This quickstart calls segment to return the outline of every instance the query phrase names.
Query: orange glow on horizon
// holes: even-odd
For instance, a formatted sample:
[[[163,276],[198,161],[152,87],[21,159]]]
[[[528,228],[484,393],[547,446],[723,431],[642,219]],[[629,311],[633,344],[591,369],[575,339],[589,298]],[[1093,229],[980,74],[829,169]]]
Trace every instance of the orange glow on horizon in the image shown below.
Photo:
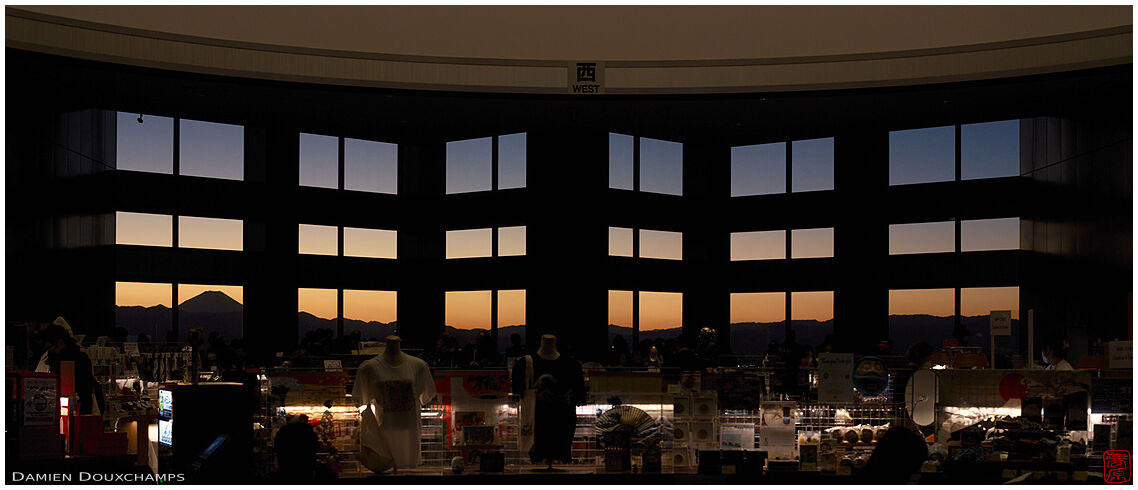
[[[992,310],[1010,310],[1012,319],[1019,319],[1019,287],[994,287],[990,288],[961,288],[961,316],[988,316]]]
[[[160,305],[170,308],[172,296],[172,284],[158,283],[116,282],[116,306],[124,307],[129,306],[139,306],[148,307]]]
[[[498,327],[502,327],[514,325],[524,325],[526,321],[526,306],[525,302],[526,290],[498,290],[498,319],[497,323]]]
[[[945,289],[895,290],[889,290],[889,315],[912,315],[953,316],[955,308],[955,290]]]
[[[178,289],[178,300],[179,304],[193,298],[206,291],[218,291],[225,294],[239,303],[243,304],[243,286],[209,285],[179,284]]]
[[[305,312],[324,319],[335,319],[337,316],[337,289],[298,288],[298,312]]]
[[[683,300],[683,293],[655,292],[649,292],[641,291],[639,299],[639,331],[646,331],[681,327],[683,320],[682,314]]]
[[[464,330],[479,329],[489,330],[491,326],[491,290],[481,291],[449,291],[445,293],[445,324],[455,328]]]
[[[608,325],[617,325],[630,328],[633,326],[633,298],[632,291],[608,290]]]
[[[833,301],[834,293],[831,291],[811,291],[807,292],[791,292],[791,320],[815,320],[821,322],[833,319]]]
[[[767,293],[732,293],[730,297],[730,323],[744,323],[749,322],[764,323],[781,322],[785,320],[785,293],[779,292],[771,292]]]

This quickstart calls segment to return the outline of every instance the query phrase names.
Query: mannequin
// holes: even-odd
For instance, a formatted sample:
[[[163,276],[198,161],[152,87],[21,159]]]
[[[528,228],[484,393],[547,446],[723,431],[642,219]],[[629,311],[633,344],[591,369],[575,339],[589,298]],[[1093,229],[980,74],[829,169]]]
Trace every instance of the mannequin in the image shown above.
[[[378,473],[419,465],[421,459],[420,450],[421,406],[430,402],[436,394],[433,378],[426,363],[401,351],[401,338],[393,335],[386,338],[384,352],[360,364],[352,395],[361,413],[361,440],[360,461],[371,470]]]
[[[547,334],[542,336],[536,355],[527,355],[514,364],[512,371],[512,393],[522,394],[521,414],[522,424],[519,448],[524,454],[528,452],[532,463],[545,463],[547,470],[553,470],[554,461],[567,462],[571,460],[570,450],[576,423],[575,405],[583,403],[585,399],[584,380],[580,363],[558,353],[555,336]]]

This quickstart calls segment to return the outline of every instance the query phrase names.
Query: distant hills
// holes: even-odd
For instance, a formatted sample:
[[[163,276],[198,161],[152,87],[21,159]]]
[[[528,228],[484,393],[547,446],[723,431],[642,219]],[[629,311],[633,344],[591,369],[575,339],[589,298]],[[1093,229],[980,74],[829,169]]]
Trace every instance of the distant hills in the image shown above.
[[[180,305],[180,340],[184,340],[184,332],[191,328],[200,328],[207,334],[216,331],[227,340],[242,338],[243,305],[220,291],[206,291],[184,302]],[[901,354],[913,343],[923,340],[939,349],[940,340],[953,336],[953,318],[925,315],[890,315],[888,319],[890,336],[894,344],[894,353]],[[116,326],[125,328],[131,335],[146,334],[153,341],[164,341],[163,335],[170,330],[171,318],[170,308],[164,307],[116,306]],[[741,354],[756,354],[764,352],[771,340],[784,341],[785,334],[782,322],[768,323],[749,322],[732,324],[731,351]],[[817,347],[833,330],[833,319],[824,322],[795,320],[796,343]],[[382,339],[396,331],[397,322],[386,323],[344,319],[345,335],[359,329],[362,339]],[[970,331],[968,344],[988,347],[988,316],[963,317],[963,323]],[[323,329],[337,330],[336,320],[320,318],[306,312],[298,312],[297,317],[299,335],[302,339],[307,332]],[[503,351],[508,346],[511,333],[519,333],[524,337],[524,325],[513,325],[498,328],[498,346]],[[464,330],[446,326],[446,333],[456,339],[460,347],[473,341],[479,330]],[[640,339],[675,338],[680,335],[681,327],[640,332]],[[1012,320],[1012,336],[999,339],[1000,349],[1018,350],[1018,320]],[[608,331],[609,346],[618,334],[631,344],[632,328],[609,324]]]

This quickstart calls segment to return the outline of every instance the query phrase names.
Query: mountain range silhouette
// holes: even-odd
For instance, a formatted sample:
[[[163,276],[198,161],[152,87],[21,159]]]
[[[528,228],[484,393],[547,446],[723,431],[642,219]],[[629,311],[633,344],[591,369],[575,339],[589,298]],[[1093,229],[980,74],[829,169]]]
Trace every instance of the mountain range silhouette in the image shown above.
[[[242,337],[243,319],[243,305],[221,291],[206,291],[179,304],[180,340],[184,340],[186,331],[191,328],[201,328],[205,334],[216,331],[228,341]],[[902,354],[913,343],[924,340],[939,350],[941,340],[953,336],[953,318],[927,315],[890,315],[888,319],[890,335],[894,345],[894,354]],[[153,341],[164,341],[172,323],[170,308],[160,305],[151,307],[133,306],[116,306],[116,326],[124,328],[131,334],[146,334]],[[757,354],[765,352],[771,340],[785,342],[785,330],[782,322],[764,323],[747,322],[732,324],[731,349],[736,354]],[[793,322],[797,343],[817,347],[833,329],[833,319],[822,322],[811,320],[797,320]],[[344,331],[346,335],[358,329],[363,340],[380,340],[395,332],[398,323],[344,319]],[[961,322],[971,331],[966,344],[988,348],[988,316],[964,316]],[[323,329],[337,330],[337,320],[321,318],[306,312],[297,312],[297,320],[300,339],[308,332]],[[498,346],[503,351],[508,346],[511,334],[517,333],[525,337],[524,324],[498,327]],[[461,347],[473,341],[478,331],[445,326],[445,330]],[[640,340],[677,338],[683,328],[678,327],[640,332]],[[1018,320],[1012,320],[1012,336],[999,339],[1000,350],[1018,352]],[[616,336],[621,334],[631,347],[632,330],[629,326],[608,325],[608,346]]]

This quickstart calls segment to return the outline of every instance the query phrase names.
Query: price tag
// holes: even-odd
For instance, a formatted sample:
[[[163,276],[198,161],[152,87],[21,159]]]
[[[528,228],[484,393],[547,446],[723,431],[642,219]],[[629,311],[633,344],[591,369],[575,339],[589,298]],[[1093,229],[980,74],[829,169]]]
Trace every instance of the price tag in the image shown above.
[[[323,360],[326,372],[331,372],[342,371],[342,364],[341,360],[337,359],[330,360]]]
[[[126,356],[135,357],[139,357],[140,355],[139,347],[137,342],[127,342],[123,344],[123,351]]]

